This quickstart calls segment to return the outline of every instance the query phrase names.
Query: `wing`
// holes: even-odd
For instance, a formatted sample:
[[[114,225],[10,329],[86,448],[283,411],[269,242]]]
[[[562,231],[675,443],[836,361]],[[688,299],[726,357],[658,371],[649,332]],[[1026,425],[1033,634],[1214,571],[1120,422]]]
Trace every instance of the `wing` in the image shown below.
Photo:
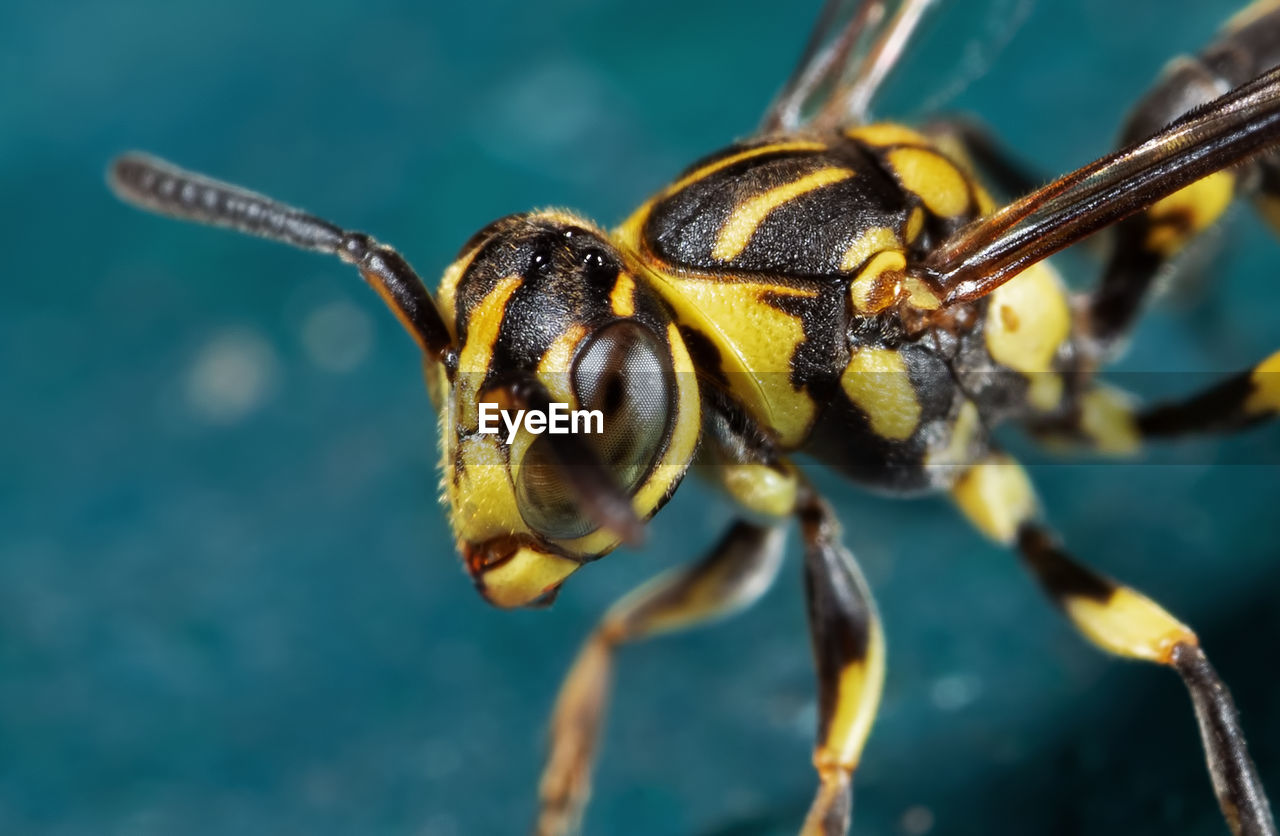
[[[762,133],[794,131],[807,126],[828,129],[871,121],[870,108],[893,69],[903,62],[908,45],[914,54],[928,56],[930,78],[938,81],[925,97],[913,88],[907,101],[894,103],[914,115],[933,113],[984,72],[1028,16],[1032,0],[967,0],[963,3],[943,3],[938,0],[826,0],[796,67],[764,117],[760,129]],[[921,24],[927,20],[929,33],[921,31]]]
[[[761,132],[793,131],[805,125],[830,128],[846,123],[863,121],[872,97],[898,60],[925,12],[936,0],[826,0],[800,59],[787,82],[767,111],[761,123]]]
[[[1176,120],[1157,134],[1068,174],[1018,200],[988,218],[973,223],[942,244],[911,272],[928,283],[946,304],[968,301],[985,295],[1031,265],[1117,221],[1142,210],[1157,201],[1214,172],[1235,165],[1280,142],[1280,71],[1279,67]]]

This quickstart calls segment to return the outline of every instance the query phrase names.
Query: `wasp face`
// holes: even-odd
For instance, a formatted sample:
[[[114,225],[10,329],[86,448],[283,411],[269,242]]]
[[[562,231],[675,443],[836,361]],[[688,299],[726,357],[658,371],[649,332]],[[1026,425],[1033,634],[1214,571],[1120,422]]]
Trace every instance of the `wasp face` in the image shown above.
[[[432,389],[440,410],[444,484],[457,546],[482,595],[504,608],[546,601],[578,566],[615,548],[638,522],[652,515],[676,487],[693,454],[700,421],[696,386],[689,356],[665,307],[602,232],[578,218],[559,211],[502,218],[473,237],[443,278],[438,301],[459,345],[456,369],[432,368]]]

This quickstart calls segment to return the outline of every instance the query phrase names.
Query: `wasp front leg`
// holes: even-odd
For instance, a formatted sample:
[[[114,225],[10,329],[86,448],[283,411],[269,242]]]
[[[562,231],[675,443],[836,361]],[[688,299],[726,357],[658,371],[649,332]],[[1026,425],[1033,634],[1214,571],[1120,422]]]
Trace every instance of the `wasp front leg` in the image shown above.
[[[589,793],[591,772],[611,682],[614,655],[621,645],[721,618],[751,605],[769,588],[778,571],[783,552],[784,528],[741,521],[735,523],[705,558],[695,565],[662,574],[617,602],[586,641],[563,684],[552,715],[550,749],[540,784],[540,809],[535,830],[538,836],[559,836],[576,832]]]
[[[987,536],[1017,549],[1045,592],[1089,641],[1105,651],[1131,659],[1152,662],[1173,668],[1182,678],[1192,700],[1215,793],[1226,822],[1235,836],[1275,836],[1276,830],[1269,803],[1245,743],[1237,710],[1227,689],[1208,660],[1194,632],[1141,593],[1098,574],[1075,561],[1060,545],[1049,529],[1037,519],[1037,504],[1031,484],[1021,466],[1008,457],[997,454],[972,466],[957,480],[951,494],[969,520]]]
[[[872,596],[853,555],[842,545],[840,525],[829,505],[789,465],[770,454],[764,442],[717,410],[708,418],[703,461],[713,469],[713,475],[736,502],[753,515],[771,517],[793,513],[798,519],[805,550],[804,571],[809,624],[818,685],[818,727],[814,761],[821,783],[802,827],[801,836],[841,836],[847,832],[851,816],[851,781],[878,708],[885,672],[884,640]]]

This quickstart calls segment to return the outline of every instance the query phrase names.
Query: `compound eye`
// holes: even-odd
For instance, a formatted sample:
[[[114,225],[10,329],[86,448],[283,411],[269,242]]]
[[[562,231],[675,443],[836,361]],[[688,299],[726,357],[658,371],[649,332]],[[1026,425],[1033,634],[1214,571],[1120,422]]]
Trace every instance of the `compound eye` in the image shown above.
[[[517,504],[522,517],[531,528],[548,538],[563,540],[576,539],[592,532],[598,526],[582,512],[573,493],[566,484],[552,454],[549,441],[545,436],[540,436],[532,442],[522,461],[515,487]]]
[[[573,374],[574,388],[583,409],[600,411],[603,416],[603,433],[591,438],[603,461],[612,468],[619,483],[629,493],[634,492],[648,474],[669,432],[670,402],[674,386],[673,373],[662,347],[648,329],[634,322],[624,321],[609,326],[597,333],[581,353]]]
[[[601,412],[604,432],[586,437],[627,494],[633,493],[648,475],[670,432],[671,397],[674,387],[673,371],[661,344],[647,328],[628,320],[604,327],[580,351],[571,379],[581,409]],[[555,539],[571,539],[589,534],[597,526],[580,512],[570,490],[564,484],[552,462],[547,439],[539,437],[531,445],[523,461],[516,489],[517,501],[526,523],[543,535]]]

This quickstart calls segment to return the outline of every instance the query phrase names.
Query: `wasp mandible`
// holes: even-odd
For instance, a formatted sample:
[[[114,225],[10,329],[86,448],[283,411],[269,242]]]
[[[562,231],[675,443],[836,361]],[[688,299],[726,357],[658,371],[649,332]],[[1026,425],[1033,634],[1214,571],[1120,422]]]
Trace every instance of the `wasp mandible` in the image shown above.
[[[1036,436],[1123,454],[1152,439],[1237,430],[1280,412],[1280,353],[1188,400],[1141,408],[1096,377],[1134,324],[1158,272],[1239,197],[1255,198],[1271,220],[1280,212],[1280,2],[1259,0],[1240,12],[1199,55],[1176,60],[1132,113],[1117,152],[1037,188],[979,127],[951,120],[917,129],[869,119],[869,106],[931,1],[828,0],[798,65],[754,135],[698,161],[611,232],[567,210],[538,211],[501,218],[472,236],[433,294],[395,249],[315,216],[144,155],[126,154],[112,165],[109,182],[122,198],[156,213],[232,229],[335,256],[355,267],[418,342],[438,415],[443,488],[459,553],[480,594],[501,608],[549,603],[569,575],[625,542],[634,544],[695,461],[704,464],[743,514],[699,563],[660,576],[611,608],[581,649],[555,704],[536,829],[547,836],[576,830],[585,800],[617,647],[727,614],[757,600],[780,568],[784,526],[798,520],[818,689],[817,788],[802,833],[843,835],[849,827],[852,779],[876,712],[885,673],[884,639],[871,594],[831,508],[791,461],[802,453],[872,488],[902,496],[947,491],[962,514],[985,535],[1016,550],[1048,595],[1088,640],[1110,653],[1172,667],[1190,690],[1217,799],[1233,833],[1255,836],[1277,832],[1230,697],[1191,630],[1147,597],[1086,567],[1066,552],[1043,517],[1026,472],[991,439],[994,425],[1016,421]],[[480,404],[544,412],[558,404],[599,411],[605,422],[599,435],[479,432]],[[1072,297],[1046,258],[1112,225],[1115,245],[1095,290]],[[1022,197],[999,207],[985,184]]]

